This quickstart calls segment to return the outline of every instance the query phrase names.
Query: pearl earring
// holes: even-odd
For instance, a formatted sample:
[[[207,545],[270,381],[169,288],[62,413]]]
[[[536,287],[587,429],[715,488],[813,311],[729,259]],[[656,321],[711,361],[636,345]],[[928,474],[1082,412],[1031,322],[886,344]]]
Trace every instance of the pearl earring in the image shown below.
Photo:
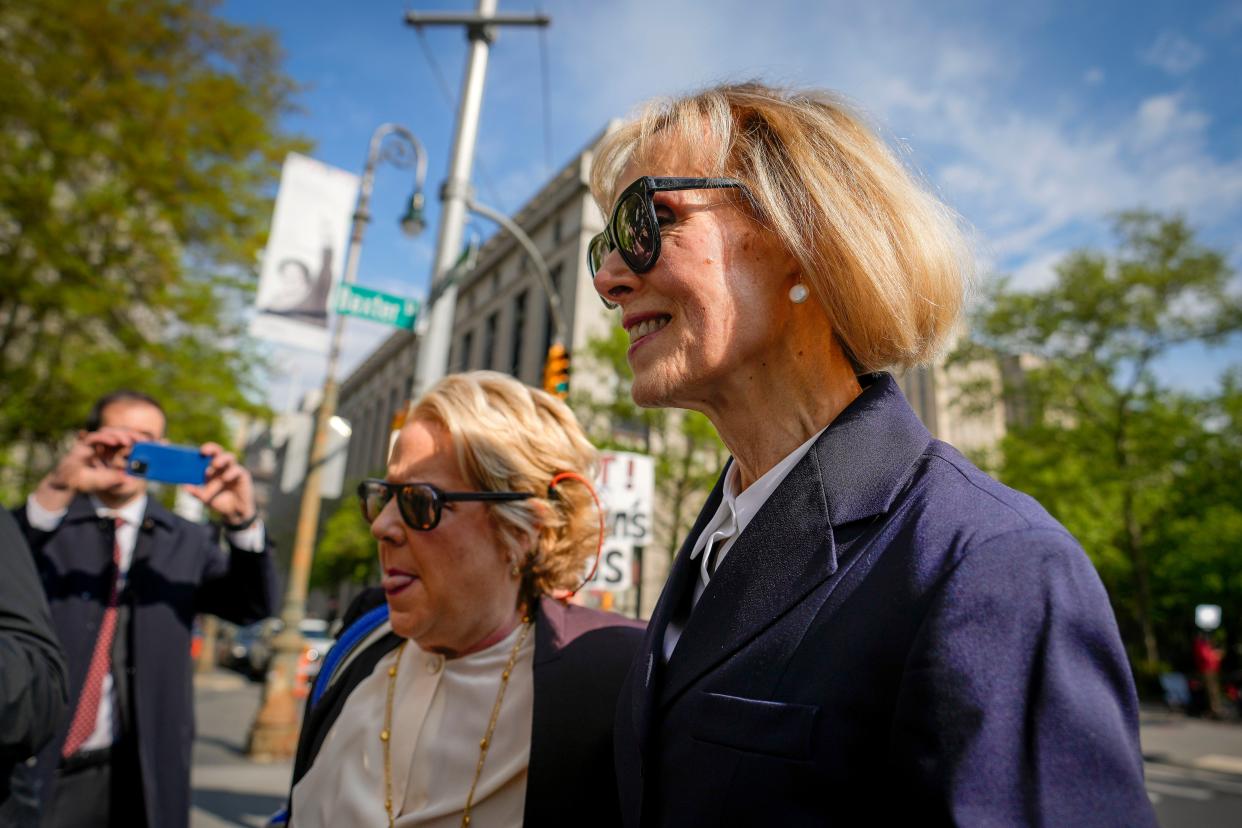
[[[789,300],[795,304],[801,304],[805,302],[809,296],[809,291],[807,287],[799,281],[789,289]]]

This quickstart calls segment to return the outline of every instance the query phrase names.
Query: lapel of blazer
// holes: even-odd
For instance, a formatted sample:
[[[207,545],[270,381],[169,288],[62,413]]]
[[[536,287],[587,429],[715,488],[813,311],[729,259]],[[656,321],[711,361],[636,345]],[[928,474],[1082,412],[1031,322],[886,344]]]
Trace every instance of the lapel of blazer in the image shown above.
[[[864,390],[831,424],[768,499],[732,547],[694,609],[658,686],[658,707],[667,706],[701,676],[736,652],[838,572],[834,527],[879,515],[890,508],[931,439],[889,374],[861,377]],[[697,531],[684,544],[677,564],[687,569],[689,552]],[[713,515],[716,508],[709,501],[702,514]]]
[[[689,560],[689,555],[695,542],[719,506],[723,495],[723,484],[728,468],[727,463],[699,515],[679,550],[647,627],[643,643],[631,674],[631,713],[636,736],[640,747],[640,753],[644,751],[649,734],[656,689],[661,683],[663,669],[664,633],[675,609],[691,587],[691,580],[697,570],[695,562]]]
[[[538,804],[556,800],[560,780],[556,772],[564,758],[560,754],[557,733],[563,722],[549,720],[548,714],[560,714],[562,705],[572,705],[575,700],[556,695],[560,688],[554,681],[556,668],[551,665],[559,659],[564,645],[563,628],[566,611],[565,607],[553,599],[543,597],[537,603],[532,613],[534,645],[532,672],[534,699],[524,818],[525,824],[535,824]]]
[[[813,449],[797,463],[735,542],[691,614],[670,660],[659,688],[659,708],[670,704],[697,678],[736,651],[837,570],[837,560],[817,458]]]

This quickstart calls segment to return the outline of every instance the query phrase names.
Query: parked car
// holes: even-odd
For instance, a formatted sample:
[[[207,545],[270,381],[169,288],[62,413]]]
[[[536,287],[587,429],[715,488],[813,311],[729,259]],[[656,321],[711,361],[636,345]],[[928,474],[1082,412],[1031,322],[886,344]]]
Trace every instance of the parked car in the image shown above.
[[[223,643],[218,653],[218,664],[236,670],[257,681],[265,677],[274,653],[274,640],[283,627],[279,619],[269,619],[265,621],[237,628],[229,641]],[[321,619],[306,618],[298,626],[304,640],[303,651],[299,659],[297,688],[300,693],[306,691],[318,672],[321,661],[334,641],[329,632],[329,623]]]
[[[221,666],[233,669],[254,680],[261,680],[265,675],[271,656],[271,639],[274,635],[273,629],[279,627],[278,622],[269,620],[236,628],[229,640],[222,639],[221,646],[217,653],[217,663]]]
[[[299,660],[296,686],[299,694],[304,697],[309,694],[310,688],[321,667],[323,659],[334,642],[334,638],[330,635],[328,622],[321,619],[305,619],[298,625],[304,640],[303,652]]]

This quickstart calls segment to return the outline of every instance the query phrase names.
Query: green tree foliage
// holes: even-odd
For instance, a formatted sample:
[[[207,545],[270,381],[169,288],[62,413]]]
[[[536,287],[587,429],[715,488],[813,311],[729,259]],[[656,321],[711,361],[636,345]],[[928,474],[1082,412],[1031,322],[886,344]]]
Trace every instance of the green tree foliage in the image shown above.
[[[570,400],[593,441],[600,448],[648,453],[655,457],[656,521],[665,531],[666,551],[671,561],[724,465],[727,453],[709,420],[697,412],[663,409],[643,409],[633,402],[630,392],[633,377],[626,356],[629,345],[628,333],[616,326],[608,336],[590,340],[575,359],[607,384],[602,395],[576,394]]]
[[[25,488],[43,472],[66,432],[79,426],[91,399],[117,386],[135,387],[159,397],[169,410],[172,437],[188,441],[225,437],[220,412],[227,407],[253,412],[256,360],[241,336],[239,311],[249,301],[257,258],[269,221],[274,184],[284,155],[307,144],[281,130],[279,121],[290,109],[294,86],[280,69],[281,55],[272,35],[233,25],[215,17],[213,0],[11,0],[0,5],[0,379],[0,461],[22,460],[24,475],[4,482]]]
[[[1024,355],[1027,368],[1005,385],[1006,402],[1013,417],[1001,448],[1000,475],[1005,482],[1035,496],[1082,542],[1110,591],[1123,631],[1139,659],[1155,668],[1161,653],[1189,641],[1192,604],[1217,599],[1236,608],[1233,625],[1242,611],[1242,567],[1239,563],[1242,517],[1239,511],[1239,377],[1226,379],[1221,395],[1191,396],[1163,386],[1154,368],[1172,350],[1187,343],[1219,344],[1242,329],[1242,300],[1228,291],[1231,273],[1221,255],[1198,244],[1184,220],[1137,212],[1120,215],[1116,225],[1119,246],[1114,256],[1088,251],[1072,254],[1058,266],[1056,282],[1042,291],[1016,292],[1003,280],[996,283],[976,319],[972,337],[952,359]]]
[[[1167,518],[1154,527],[1152,548],[1160,551],[1153,564],[1153,581],[1157,586],[1154,610],[1158,631],[1167,631],[1168,649],[1178,653],[1183,661],[1189,661],[1189,646],[1193,630],[1191,621],[1196,603],[1220,604],[1227,641],[1235,646],[1242,641],[1242,445],[1242,368],[1235,368],[1223,379],[1221,393],[1198,403],[1197,412],[1201,425],[1187,442],[1177,476],[1164,509]]]
[[[378,566],[378,551],[369,526],[362,517],[356,496],[342,498],[325,523],[312,562],[311,586],[332,590],[345,583],[366,584],[372,581]],[[356,483],[345,489],[353,492]]]

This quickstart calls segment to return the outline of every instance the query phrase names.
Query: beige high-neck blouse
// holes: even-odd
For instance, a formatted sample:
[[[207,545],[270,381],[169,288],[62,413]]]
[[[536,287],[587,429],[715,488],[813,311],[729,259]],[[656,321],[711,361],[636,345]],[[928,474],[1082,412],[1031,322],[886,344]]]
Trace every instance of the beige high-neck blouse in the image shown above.
[[[396,826],[459,827],[484,735],[508,657],[521,629],[520,624],[507,638],[479,652],[452,660],[408,644],[401,653],[394,693],[391,756],[392,794],[398,815]],[[387,826],[384,798],[383,745],[379,737],[383,729],[389,668],[399,656],[394,648],[353,691],[329,731],[314,762],[292,791],[293,828],[337,828],[344,825]],[[480,828],[521,827],[523,820],[533,707],[533,659],[534,631],[526,638],[510,678],[483,771],[475,791],[471,824]]]

